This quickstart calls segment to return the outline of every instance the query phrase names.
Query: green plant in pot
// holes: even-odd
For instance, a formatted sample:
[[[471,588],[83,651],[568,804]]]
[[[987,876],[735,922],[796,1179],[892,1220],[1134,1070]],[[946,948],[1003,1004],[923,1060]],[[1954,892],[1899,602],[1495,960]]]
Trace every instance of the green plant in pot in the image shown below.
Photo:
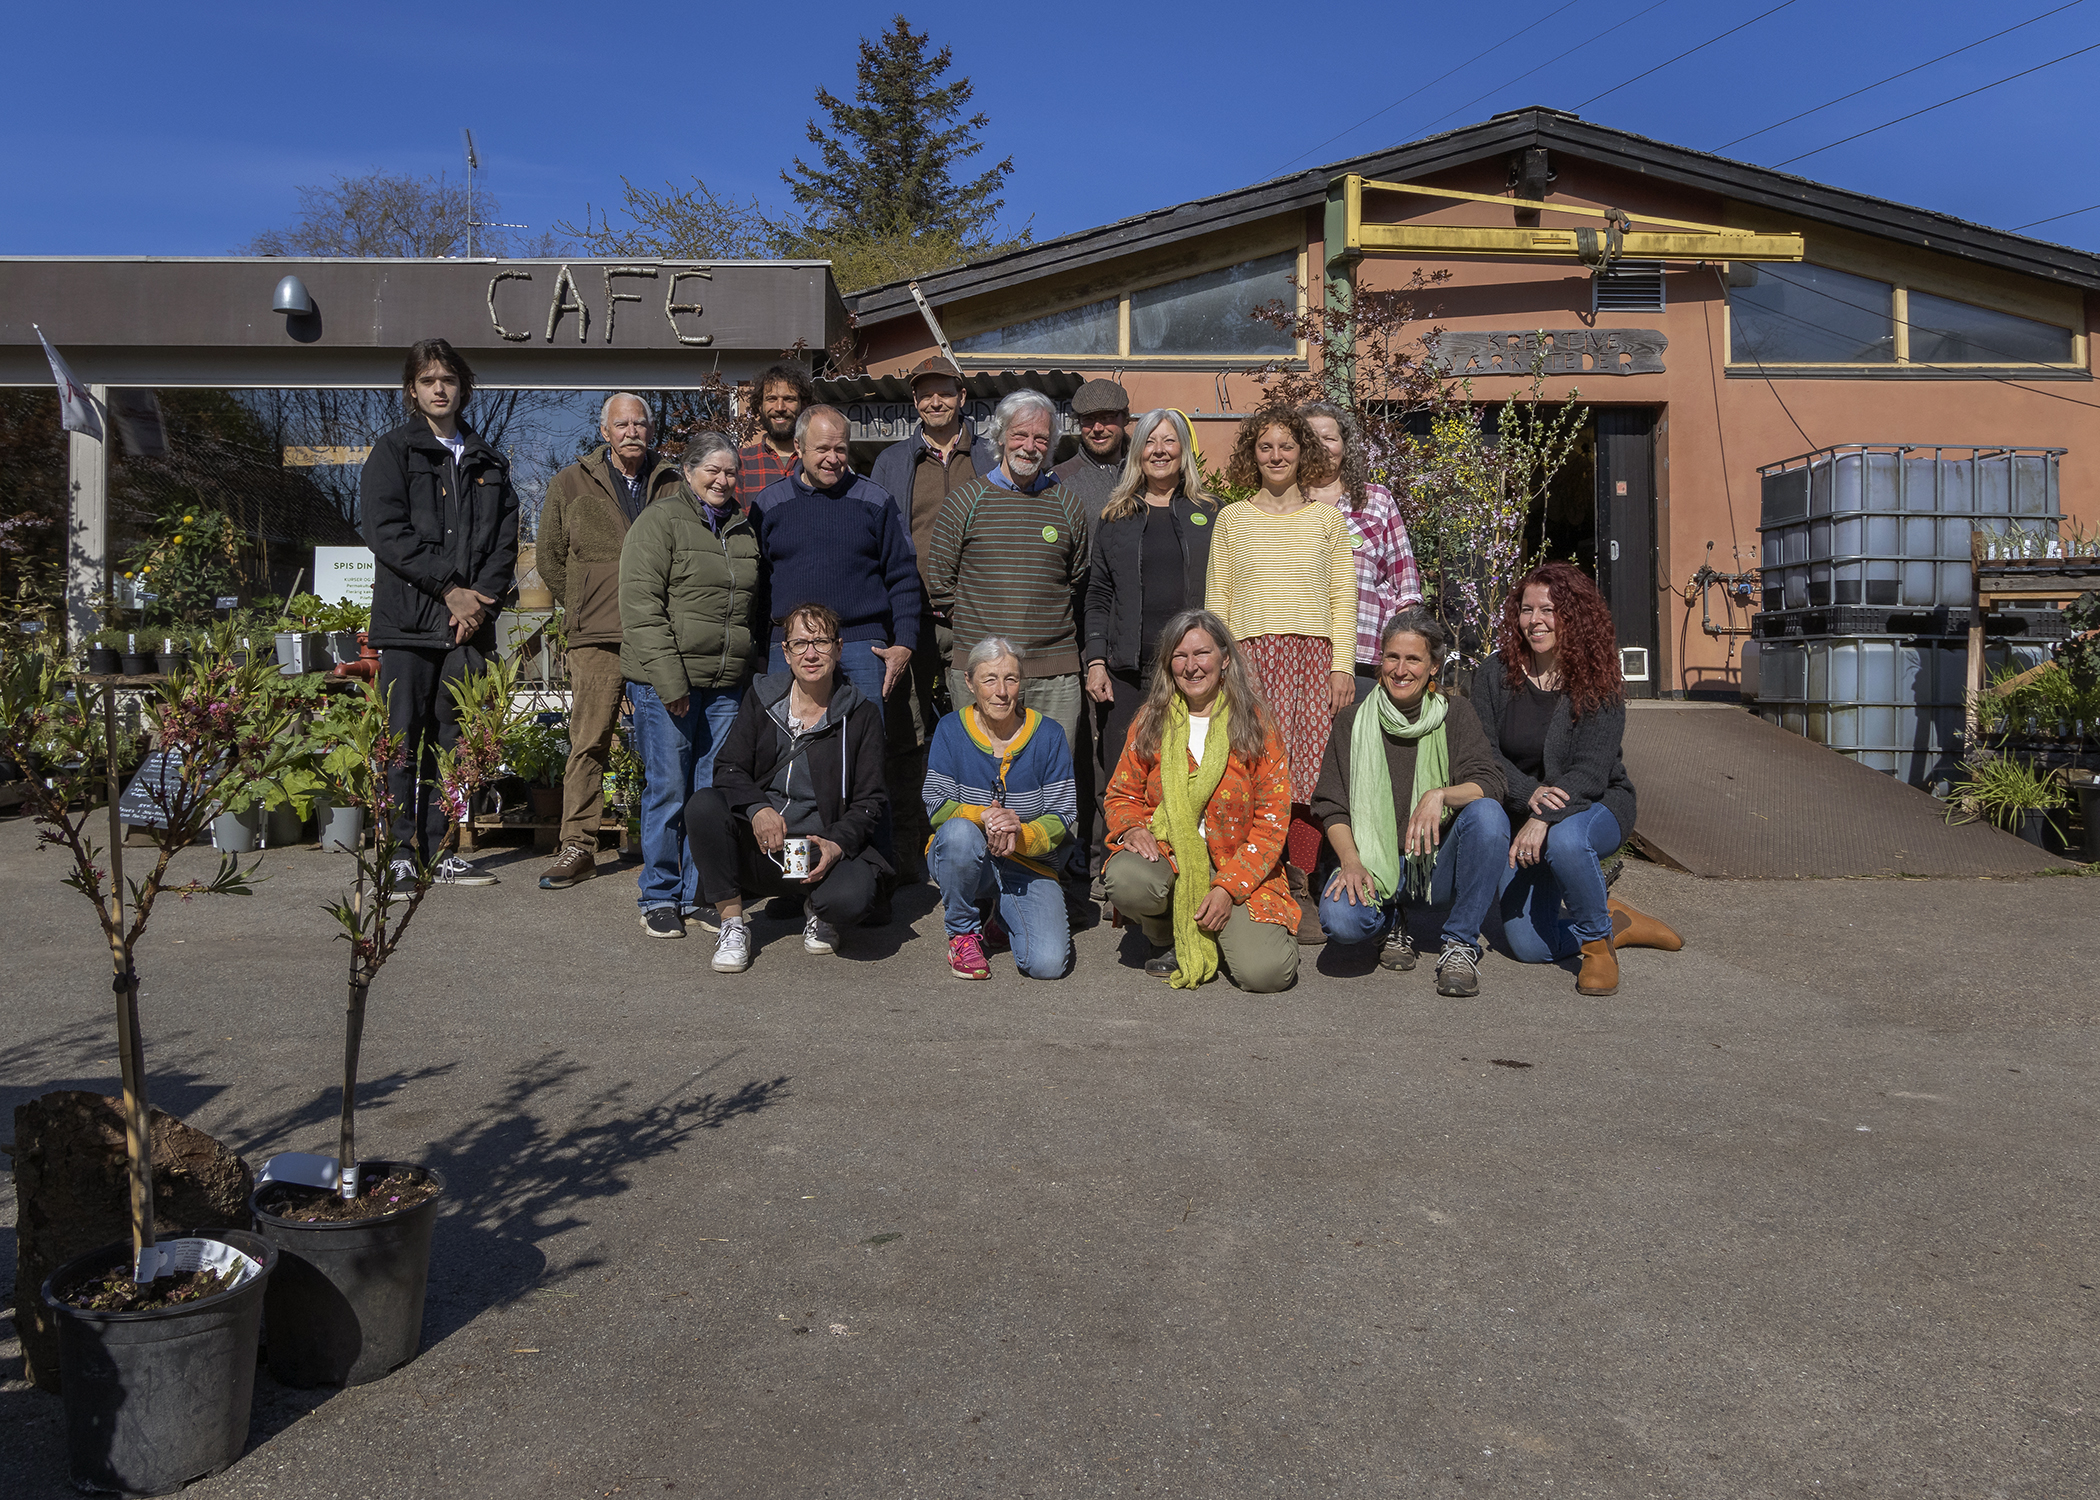
[[[540,819],[560,816],[562,794],[559,784],[565,771],[568,752],[563,729],[559,726],[526,719],[512,725],[504,746],[504,767],[528,783],[534,816]]]
[[[1960,824],[1983,819],[2036,845],[2042,845],[2042,826],[2045,822],[2062,838],[2062,830],[2047,815],[2063,807],[2068,799],[2062,770],[2039,770],[2032,761],[2008,754],[1979,753],[1960,762],[1965,778],[1951,787],[1946,813],[1949,823]]]
[[[160,685],[145,705],[162,768],[145,789],[154,846],[144,878],[127,878],[119,782],[122,747],[114,689],[76,692],[56,653],[13,656],[0,666],[0,755],[46,772],[25,785],[42,848],[58,850],[67,866],[62,879],[91,903],[113,979],[130,1189],[130,1238],[71,1260],[45,1280],[38,1306],[16,1308],[18,1316],[56,1325],[71,1477],[78,1488],[159,1494],[224,1467],[241,1454],[248,1432],[262,1293],[277,1255],[261,1238],[239,1231],[207,1231],[163,1241],[156,1223],[149,1111],[139,1020],[138,950],[160,897],[249,894],[255,869],[224,853],[213,871],[178,876],[171,868],[230,794],[280,782],[300,769],[301,742],[285,710],[264,689],[265,669],[212,668]],[[98,846],[93,829],[106,817],[109,844]]]
[[[330,907],[349,957],[339,1133],[335,1157],[288,1152],[267,1163],[250,1205],[259,1229],[280,1251],[280,1270],[266,1298],[272,1376],[293,1386],[352,1385],[378,1379],[418,1352],[431,1241],[444,1182],[436,1170],[405,1162],[358,1158],[355,1109],[361,1044],[370,993],[383,967],[398,951],[434,883],[437,860],[418,862],[397,839],[388,774],[408,752],[404,737],[388,725],[384,700],[368,685],[331,708],[316,725],[324,799],[336,807],[357,808],[374,834],[370,847],[352,847],[356,873],[352,889]],[[511,719],[512,672],[498,663],[449,686],[461,730],[455,747],[439,751],[434,791],[457,820],[464,817],[476,790],[495,774]],[[409,885],[397,885],[397,861],[414,871]]]

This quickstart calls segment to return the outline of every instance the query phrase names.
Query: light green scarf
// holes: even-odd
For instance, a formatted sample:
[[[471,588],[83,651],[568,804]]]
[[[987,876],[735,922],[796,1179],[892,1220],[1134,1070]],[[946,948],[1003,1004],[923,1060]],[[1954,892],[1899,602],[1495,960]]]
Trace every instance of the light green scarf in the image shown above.
[[[1216,976],[1219,960],[1216,939],[1197,925],[1194,914],[1210,892],[1212,871],[1207,845],[1199,827],[1206,807],[1222,778],[1229,754],[1229,712],[1222,695],[1215,700],[1201,762],[1192,775],[1189,769],[1190,716],[1186,701],[1177,693],[1168,707],[1160,745],[1162,799],[1150,822],[1153,835],[1169,844],[1180,865],[1173,892],[1172,926],[1178,967],[1170,982],[1173,987],[1193,989]]]
[[[1382,732],[1416,742],[1414,781],[1407,807],[1410,814],[1424,795],[1449,784],[1448,737],[1444,727],[1449,701],[1435,689],[1426,692],[1411,723],[1381,685],[1355,710],[1350,743],[1350,822],[1361,860],[1373,877],[1378,897],[1384,901],[1399,891],[1404,857],[1407,893],[1426,897],[1435,860],[1435,854],[1404,856],[1400,830],[1404,823],[1396,806]]]

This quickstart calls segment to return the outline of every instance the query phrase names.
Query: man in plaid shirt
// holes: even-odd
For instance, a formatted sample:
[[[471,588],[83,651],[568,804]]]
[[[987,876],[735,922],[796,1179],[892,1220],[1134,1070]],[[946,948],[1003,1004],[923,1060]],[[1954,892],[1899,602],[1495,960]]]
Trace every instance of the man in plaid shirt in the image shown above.
[[[760,419],[760,437],[741,449],[736,488],[739,506],[747,511],[753,499],[771,484],[794,473],[797,463],[794,441],[795,424],[801,411],[815,402],[814,386],[806,370],[797,362],[782,362],[766,369],[753,384],[754,400]]]

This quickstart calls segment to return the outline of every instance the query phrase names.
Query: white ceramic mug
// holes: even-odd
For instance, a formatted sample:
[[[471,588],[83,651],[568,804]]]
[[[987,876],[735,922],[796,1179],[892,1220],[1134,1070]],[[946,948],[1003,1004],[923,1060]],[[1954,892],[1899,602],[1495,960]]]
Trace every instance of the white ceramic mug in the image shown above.
[[[790,837],[785,839],[778,854],[769,856],[781,871],[785,879],[798,881],[808,879],[811,868],[810,840],[805,837]]]

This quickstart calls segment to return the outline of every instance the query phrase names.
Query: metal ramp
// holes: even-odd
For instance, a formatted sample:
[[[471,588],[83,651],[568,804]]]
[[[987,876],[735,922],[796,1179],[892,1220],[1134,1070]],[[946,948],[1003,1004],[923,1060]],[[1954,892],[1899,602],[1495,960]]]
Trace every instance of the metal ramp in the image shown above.
[[[2066,867],[2066,862],[1986,824],[1947,825],[1940,804],[1928,794],[1773,725],[1738,705],[1679,701],[1632,701],[1623,754],[1638,797],[1636,848],[1659,863],[1694,875],[1730,879],[1787,879],[1884,876],[2007,877]]]

